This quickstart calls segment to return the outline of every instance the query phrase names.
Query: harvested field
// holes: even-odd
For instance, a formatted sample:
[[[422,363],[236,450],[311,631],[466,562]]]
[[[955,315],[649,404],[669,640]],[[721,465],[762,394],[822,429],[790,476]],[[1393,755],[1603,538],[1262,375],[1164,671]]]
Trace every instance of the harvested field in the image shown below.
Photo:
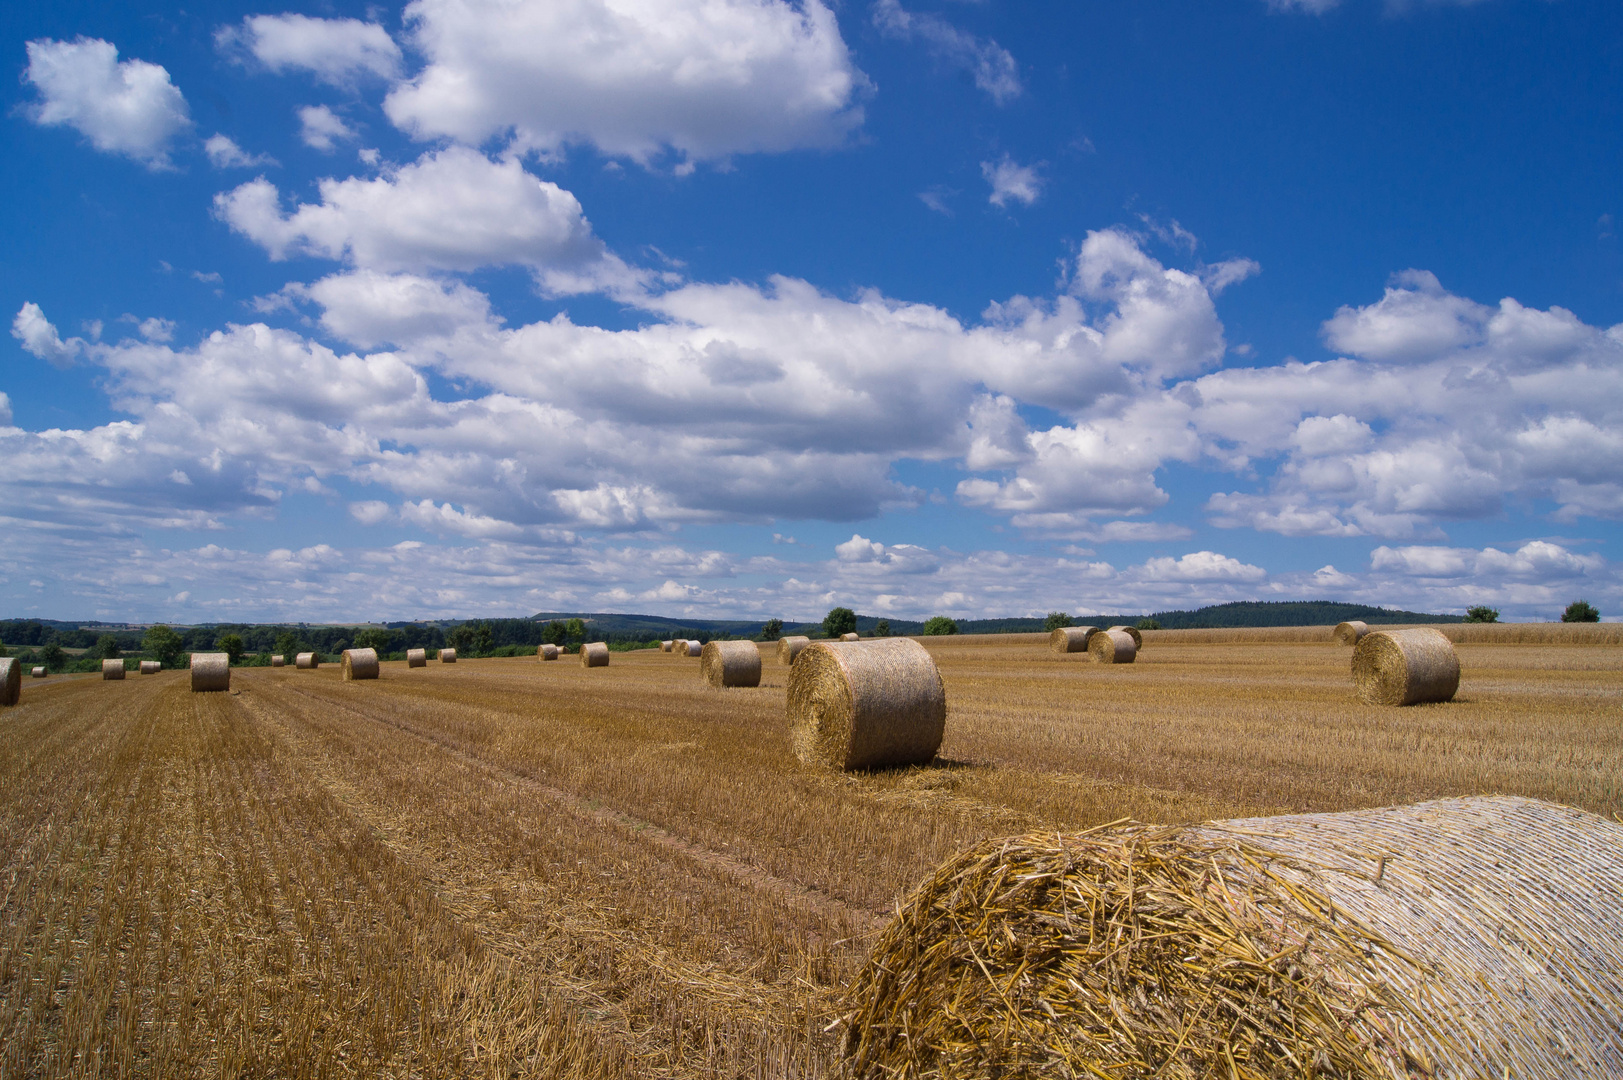
[[[343,682],[338,669],[236,668],[228,694],[190,694],[185,670],[112,685],[91,674],[27,684],[0,724],[0,1076],[98,1075],[710,1077],[822,1076],[836,1058],[838,1034],[824,1031],[893,905],[948,858],[996,835],[1081,830],[1125,817],[1164,823],[1386,805],[1454,795],[1515,794],[1623,814],[1623,653],[1604,625],[1564,638],[1471,638],[1457,644],[1463,676],[1454,702],[1395,710],[1361,705],[1328,626],[1303,641],[1270,632],[1266,651],[1237,631],[1150,631],[1134,665],[1105,666],[1049,650],[1047,636],[924,639],[939,666],[950,710],[941,755],[932,766],[852,774],[803,768],[793,757],[783,713],[788,666],[764,665],[761,686],[714,693],[691,666],[654,651],[620,653],[602,670],[516,657],[418,669],[386,662],[380,681]]]

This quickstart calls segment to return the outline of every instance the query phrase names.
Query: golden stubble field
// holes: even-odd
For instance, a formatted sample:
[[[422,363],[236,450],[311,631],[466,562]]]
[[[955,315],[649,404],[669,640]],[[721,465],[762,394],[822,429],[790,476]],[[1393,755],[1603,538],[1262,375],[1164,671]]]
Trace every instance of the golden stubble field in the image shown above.
[[[1040,829],[1075,830],[1126,817],[1164,822],[1388,804],[1453,794],[1518,793],[1613,815],[1623,811],[1623,647],[1526,634],[1461,643],[1463,682],[1455,703],[1398,710],[1359,705],[1346,675],[1350,650],[1297,634],[1152,633],[1136,665],[1107,668],[1048,651],[1037,636],[931,640],[950,700],[947,739],[934,766],[851,776],[805,770],[791,756],[782,712],[787,670],[768,660],[760,689],[715,691],[699,682],[697,661],[654,652],[616,654],[607,670],[528,658],[385,667],[378,682],[342,683],[335,667],[235,670],[230,694],[190,694],[185,671],[130,679],[58,678],[25,686],[23,703],[0,717],[0,1076],[772,1077],[825,1075],[833,1060],[840,992],[896,901],[949,855],[990,836]]]

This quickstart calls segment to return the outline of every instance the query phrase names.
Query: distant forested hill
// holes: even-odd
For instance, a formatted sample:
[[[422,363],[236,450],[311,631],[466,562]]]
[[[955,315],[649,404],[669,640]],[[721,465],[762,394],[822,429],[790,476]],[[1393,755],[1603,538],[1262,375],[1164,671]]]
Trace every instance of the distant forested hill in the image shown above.
[[[1373,606],[1325,601],[1297,601],[1293,602],[1236,602],[1189,611],[1183,610],[1160,612],[1150,616],[1167,629],[1266,627],[1331,625],[1345,621],[1358,620],[1371,624],[1436,623],[1458,623],[1464,621],[1462,616],[1440,615],[1382,608]]]

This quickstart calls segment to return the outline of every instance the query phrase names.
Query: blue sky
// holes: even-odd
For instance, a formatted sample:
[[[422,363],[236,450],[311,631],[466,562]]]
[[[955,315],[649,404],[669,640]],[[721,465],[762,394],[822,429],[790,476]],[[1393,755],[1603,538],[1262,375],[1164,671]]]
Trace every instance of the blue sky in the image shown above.
[[[1623,608],[1623,266],[1615,222],[1623,212],[1623,8],[1596,0],[1232,0],[1127,4],[769,0],[418,0],[405,6],[13,5],[0,14],[9,61],[0,299],[13,322],[0,361],[0,610],[11,616],[191,621],[520,615],[555,608],[800,619],[839,605],[901,617],[1152,611],[1240,599],[1342,599],[1447,612],[1486,602],[1513,619],[1547,619],[1581,596],[1615,617]]]

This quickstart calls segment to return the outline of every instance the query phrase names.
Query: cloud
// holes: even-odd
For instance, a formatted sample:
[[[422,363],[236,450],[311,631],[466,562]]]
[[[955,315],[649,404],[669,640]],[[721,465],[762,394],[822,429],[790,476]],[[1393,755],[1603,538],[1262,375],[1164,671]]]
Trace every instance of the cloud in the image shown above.
[[[277,164],[274,158],[264,154],[250,155],[228,136],[216,133],[204,142],[204,150],[211,164],[216,168],[235,168]]]
[[[1309,14],[1321,15],[1339,6],[1342,0],[1266,0],[1267,5],[1270,10],[1276,12],[1301,12]]]
[[[1141,566],[1141,574],[1148,580],[1187,582],[1235,581],[1242,582],[1259,582],[1266,578],[1267,572],[1261,568],[1215,552],[1205,550],[1187,554],[1176,560],[1169,557],[1151,558]]]
[[[543,4],[516,4],[495,0],[413,0],[404,10],[412,41],[429,62],[424,70],[389,93],[384,109],[395,124],[417,139],[451,138],[475,146],[511,133],[517,147],[552,152],[577,142],[646,164],[669,149],[685,161],[718,160],[734,154],[838,145],[861,124],[866,78],[852,64],[833,13],[819,0],[672,0],[659,4],[635,4],[622,0],[560,0]]]
[[[125,155],[157,169],[169,166],[169,148],[175,137],[191,126],[186,101],[162,66],[136,59],[119,62],[117,48],[110,42],[82,37],[70,42],[42,39],[26,43],[29,63],[22,76],[44,99],[27,110],[30,119],[42,126],[68,126],[84,135],[98,151]]]
[[[283,290],[284,295],[310,300],[322,307],[321,324],[332,335],[366,349],[393,343],[411,343],[439,337],[451,337],[463,328],[493,326],[501,321],[491,313],[488,297],[463,283],[406,274],[384,274],[369,270],[328,276],[308,286],[292,285]]]
[[[1433,273],[1410,269],[1394,276],[1394,284],[1388,287],[1382,300],[1363,308],[1342,307],[1323,327],[1323,339],[1331,348],[1368,359],[1401,362],[1427,358],[1480,341],[1492,310],[1446,292]]]
[[[348,125],[326,105],[301,107],[298,112],[301,124],[300,137],[307,146],[329,153],[335,149],[337,141],[355,139],[358,133]]]
[[[357,268],[385,272],[469,271],[483,266],[522,265],[531,268],[547,289],[565,294],[604,286],[629,287],[639,278],[595,237],[576,197],[554,184],[535,178],[515,160],[493,161],[473,149],[451,146],[378,178],[325,179],[318,184],[321,202],[301,204],[290,214],[283,215],[278,189],[262,177],[215,197],[215,213],[233,229],[263,247],[275,261],[297,254],[345,261]]]
[[[887,34],[902,40],[923,42],[931,54],[939,59],[970,72],[977,87],[986,92],[1000,106],[1023,93],[1017,64],[1012,54],[991,39],[983,40],[960,30],[935,15],[906,12],[897,0],[875,0],[872,17],[874,25]]]
[[[33,302],[25,302],[13,320],[11,331],[13,337],[19,341],[25,351],[60,368],[67,368],[85,345],[80,338],[71,338],[64,342],[61,338],[57,329],[45,316],[41,308]]]
[[[1011,200],[1028,205],[1034,204],[1040,196],[1043,183],[1034,166],[1022,166],[1015,163],[1006,155],[997,163],[981,161],[981,172],[992,188],[989,203],[1005,208]]]
[[[314,18],[297,14],[249,16],[238,26],[225,27],[216,32],[216,42],[223,50],[242,48],[267,69],[278,74],[291,69],[309,71],[322,81],[337,86],[347,86],[357,75],[370,75],[386,79],[396,78],[400,72],[402,56],[398,46],[382,26],[352,18],[334,19]]]

